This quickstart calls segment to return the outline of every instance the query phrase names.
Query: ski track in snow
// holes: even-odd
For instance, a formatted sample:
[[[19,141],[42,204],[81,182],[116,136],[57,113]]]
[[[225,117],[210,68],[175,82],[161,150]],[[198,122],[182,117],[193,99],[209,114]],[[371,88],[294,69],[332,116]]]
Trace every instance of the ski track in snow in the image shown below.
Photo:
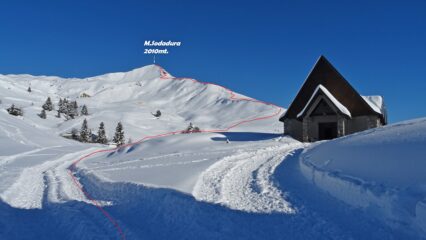
[[[200,159],[188,161],[180,161],[171,163],[153,164],[140,166],[126,167],[118,167],[105,169],[99,170],[97,171],[102,172],[108,172],[112,171],[113,172],[119,170],[137,169],[146,168],[164,167],[171,166],[182,165],[186,165],[194,163],[197,163],[205,161],[209,161],[212,159],[204,158],[202,159]]]
[[[20,129],[17,127],[4,121],[0,121],[3,123],[1,125],[9,127],[13,129],[13,131],[7,129],[3,127],[0,127],[0,131],[1,131],[9,138],[17,142],[35,147],[40,147],[40,145],[29,140],[23,135],[21,129]]]
[[[132,160],[120,162],[110,162],[107,169],[105,169],[105,166],[97,167],[91,167],[86,171],[89,173],[96,171],[107,171],[127,169],[136,168],[146,168],[162,166],[178,165],[182,165],[200,161],[209,160],[208,158],[202,158],[198,160],[189,161],[175,162],[176,164],[172,163],[168,164],[159,164],[147,165],[136,167],[129,167],[125,165],[130,165],[134,163],[139,163],[142,161],[146,161],[159,160],[167,158],[178,158],[194,156],[202,157],[203,156],[208,156],[214,154],[223,154],[231,152],[229,151],[211,151],[207,152],[189,153],[181,152],[183,153],[178,153],[164,154],[150,157],[146,157],[135,160]]]
[[[220,203],[233,209],[251,212],[264,212],[269,213],[273,212],[294,213],[295,210],[292,208],[290,203],[286,201],[284,195],[273,183],[270,178],[275,169],[289,152],[302,145],[298,143],[292,143],[288,144],[278,143],[278,145],[254,150],[240,151],[239,153],[226,157],[214,164],[205,171],[199,179],[194,188],[193,193],[194,197],[199,200],[215,203]]]
[[[2,167],[2,165],[5,165],[10,163],[17,159],[27,156],[34,156],[36,153],[44,151],[44,150],[53,149],[62,146],[54,146],[52,147],[47,147],[39,148],[32,150],[28,151],[13,155],[5,156],[0,156],[0,167]],[[48,155],[47,153],[46,155]]]
[[[49,161],[33,166],[25,168],[19,175],[16,181],[6,190],[0,194],[0,198],[13,207],[27,209],[36,208],[41,209],[43,205],[43,202],[49,202],[58,203],[72,200],[83,201],[89,203],[91,203],[84,195],[74,184],[68,173],[68,167],[74,160],[78,156],[87,151],[94,151],[92,149],[79,152],[66,154],[55,160]],[[13,158],[15,159],[26,155],[20,155]],[[48,199],[43,199],[46,195]]]

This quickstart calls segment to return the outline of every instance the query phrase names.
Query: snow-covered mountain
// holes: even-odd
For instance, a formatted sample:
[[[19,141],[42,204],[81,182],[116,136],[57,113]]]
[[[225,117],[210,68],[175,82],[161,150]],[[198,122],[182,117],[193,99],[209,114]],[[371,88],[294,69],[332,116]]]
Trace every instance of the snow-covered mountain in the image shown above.
[[[8,222],[8,216],[21,209],[42,209],[43,221],[51,229],[60,229],[51,233],[54,238],[61,236],[64,222],[74,226],[79,223],[68,219],[80,215],[82,210],[94,205],[104,206],[121,204],[108,197],[95,196],[105,190],[90,191],[90,196],[81,188],[74,175],[81,178],[80,182],[90,179],[83,187],[88,190],[93,183],[114,183],[114,189],[122,189],[123,183],[133,183],[159,187],[167,187],[191,194],[197,180],[207,168],[233,152],[241,152],[246,147],[263,148],[248,142],[266,139],[268,145],[278,145],[276,141],[268,140],[279,136],[282,127],[277,118],[283,109],[273,105],[266,104],[233,92],[225,88],[211,84],[204,84],[193,79],[175,78],[158,65],[151,65],[123,73],[114,73],[83,79],[67,79],[56,77],[21,75],[0,75],[0,176],[1,222],[0,238],[32,238],[47,234],[43,229],[21,232],[18,222]],[[184,130],[191,121],[203,131],[213,132],[194,135],[171,136],[125,148],[115,154],[113,148],[98,144],[73,141],[59,136],[74,128],[79,129],[84,119],[88,120],[89,126],[95,133],[100,121],[105,122],[108,138],[111,139],[116,125],[120,120],[123,124],[126,138],[131,138],[136,141],[144,137]],[[43,119],[38,116],[47,97],[51,98],[57,110],[60,97],[78,101],[79,106],[87,105],[89,116],[79,116],[74,119],[56,118],[56,111],[47,112],[47,118]],[[117,233],[102,213],[94,219],[87,216],[89,229],[101,229],[101,233],[91,230],[82,230],[65,238],[91,239],[96,236],[102,238],[109,238]],[[101,153],[88,161],[79,163],[77,172],[71,167],[82,155],[102,149],[113,151],[106,156]],[[5,110],[13,104],[23,110],[23,116],[11,116]],[[62,213],[58,226],[47,222],[51,215],[56,215],[59,208]],[[19,222],[26,222],[28,226],[36,228],[37,223],[32,221],[38,217],[23,217]],[[218,133],[232,129],[238,132],[235,136]],[[151,114],[161,109],[162,116],[158,119]],[[146,156],[154,156],[153,161],[137,160]],[[77,202],[75,207],[69,208],[67,204]],[[127,198],[138,198],[126,192]],[[205,150],[205,157],[200,160],[201,152]],[[235,145],[227,144],[227,140],[235,141]],[[126,229],[128,235],[135,230]],[[95,207],[93,214],[99,214]]]
[[[90,115],[86,117],[90,128],[96,129],[102,120],[106,125],[107,134],[111,137],[118,121],[122,121],[127,136],[135,140],[145,136],[184,129],[191,122],[203,129],[223,129],[241,120],[273,114],[278,108],[249,101],[242,101],[231,99],[230,92],[222,87],[195,82],[190,79],[177,79],[173,77],[162,68],[156,65],[149,65],[129,72],[108,74],[82,79],[24,75],[0,75],[0,98],[2,102],[0,106],[3,111],[12,104],[22,107],[25,113],[22,120],[30,125],[40,129],[48,129],[58,134],[70,131],[73,127],[80,128],[83,118],[82,116],[68,122],[54,117],[55,111],[49,112],[46,120],[38,118],[42,105],[48,96],[51,97],[53,103],[57,105],[60,98],[66,98],[77,101],[80,106],[87,105]],[[242,126],[241,130],[248,130],[264,132],[280,132],[282,127],[275,118],[270,121]],[[151,115],[159,109],[162,113],[162,117],[157,119]],[[237,93],[236,98],[245,97]],[[32,88],[32,92],[27,92],[28,87]]]

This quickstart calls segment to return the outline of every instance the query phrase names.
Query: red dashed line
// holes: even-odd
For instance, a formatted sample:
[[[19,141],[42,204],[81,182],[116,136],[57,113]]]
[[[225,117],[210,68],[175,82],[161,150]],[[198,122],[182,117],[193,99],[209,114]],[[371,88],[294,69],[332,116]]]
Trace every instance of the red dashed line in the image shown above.
[[[270,115],[260,117],[252,118],[240,121],[224,129],[199,130],[201,132],[205,133],[220,132],[226,132],[233,128],[246,123],[267,119],[277,116],[281,112],[281,108],[274,104],[253,99],[249,98],[238,98],[234,92],[227,88],[214,83],[204,82],[199,81],[195,79],[189,78],[177,78],[170,76],[161,66],[155,65],[160,68],[161,76],[160,78],[164,80],[188,80],[205,85],[211,85],[219,87],[227,91],[230,95],[229,99],[237,101],[248,101],[272,106],[277,108],[276,112]],[[96,207],[112,224],[116,229],[120,237],[120,239],[125,240],[126,238],[125,234],[123,230],[115,219],[102,207],[100,203],[91,196],[83,187],[80,183],[77,178],[72,172],[72,170],[76,169],[76,165],[81,161],[96,154],[106,152],[112,152],[116,150],[116,148],[112,149],[104,149],[95,151],[81,157],[72,163],[68,169],[68,172],[77,188],[84,194],[86,198],[90,200]],[[159,135],[147,136],[143,138],[136,142],[120,146],[120,148],[134,145],[150,139],[158,138],[183,133],[184,129],[179,131],[177,131],[160,134]]]

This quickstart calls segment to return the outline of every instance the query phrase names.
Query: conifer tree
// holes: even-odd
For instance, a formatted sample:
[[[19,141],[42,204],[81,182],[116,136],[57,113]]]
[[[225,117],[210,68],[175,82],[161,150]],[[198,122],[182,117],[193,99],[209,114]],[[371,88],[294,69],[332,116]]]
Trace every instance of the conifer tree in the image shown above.
[[[80,132],[80,141],[85,142],[90,142],[91,133],[88,127],[88,124],[86,119],[84,119]]]
[[[160,110],[157,110],[156,113],[152,113],[153,116],[157,118],[160,118],[162,114]]]
[[[27,90],[30,94],[32,91],[30,85]]]
[[[75,140],[78,140],[78,130],[75,128],[74,127],[71,131],[71,138]]]
[[[44,109],[43,108],[40,114],[39,113],[40,118],[45,119],[46,119],[46,113]]]
[[[63,103],[62,97],[61,99],[60,97],[58,104],[58,110],[61,110]]]
[[[73,101],[72,104],[73,107],[76,111],[77,113],[78,106],[77,101]]]
[[[10,108],[7,109],[7,112],[12,115],[17,116],[23,116],[23,113],[22,109],[17,107],[13,104],[12,104]]]
[[[114,143],[118,146],[120,146],[124,144],[125,142],[124,132],[123,127],[120,121],[117,125],[113,140]]]
[[[67,116],[67,101],[64,97],[63,101],[61,98],[60,100],[58,106],[59,104],[59,110],[60,112],[66,114]]]
[[[42,106],[43,109],[47,111],[52,111],[53,109],[53,105],[49,96],[46,101]]]
[[[76,101],[72,101],[72,102],[67,103],[67,109],[66,114],[73,119],[74,119],[75,116],[78,116],[78,106]]]
[[[86,106],[87,105],[83,105],[81,111],[81,115],[86,115],[86,117],[89,113],[88,114],[88,110]]]
[[[99,126],[97,140],[97,142],[103,144],[107,144],[108,141],[106,136],[105,127],[103,122],[101,122]]]

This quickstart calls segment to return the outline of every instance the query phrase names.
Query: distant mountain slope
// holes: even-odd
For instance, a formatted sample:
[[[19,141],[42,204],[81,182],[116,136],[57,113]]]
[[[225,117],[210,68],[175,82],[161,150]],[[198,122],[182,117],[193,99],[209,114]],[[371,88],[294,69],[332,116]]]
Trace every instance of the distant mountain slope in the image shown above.
[[[83,79],[71,78],[67,79],[58,77],[22,75],[0,75],[0,97],[2,101],[1,108],[5,109],[13,103],[24,108],[25,114],[21,119],[32,126],[42,129],[50,129],[58,134],[80,127],[84,117],[79,117],[73,120],[66,121],[54,117],[56,112],[49,112],[46,120],[40,119],[37,115],[41,110],[41,106],[48,96],[52,97],[53,104],[57,104],[60,98],[76,99],[81,108],[84,103],[88,107],[90,115],[86,117],[89,122],[89,126],[95,131],[101,121],[106,122],[107,134],[111,137],[118,121],[122,121],[124,126],[127,137],[137,139],[143,136],[184,129],[191,122],[203,129],[221,129],[245,119],[274,114],[278,108],[255,102],[234,100],[230,99],[230,92],[219,86],[201,84],[190,79],[176,79],[159,66],[155,65],[149,65],[128,72],[107,74]],[[261,122],[239,127],[237,131],[280,132],[282,127],[275,117]],[[162,117],[157,119],[150,114],[158,110],[162,111]],[[26,92],[31,85],[32,93]],[[236,93],[237,97],[245,97]]]

